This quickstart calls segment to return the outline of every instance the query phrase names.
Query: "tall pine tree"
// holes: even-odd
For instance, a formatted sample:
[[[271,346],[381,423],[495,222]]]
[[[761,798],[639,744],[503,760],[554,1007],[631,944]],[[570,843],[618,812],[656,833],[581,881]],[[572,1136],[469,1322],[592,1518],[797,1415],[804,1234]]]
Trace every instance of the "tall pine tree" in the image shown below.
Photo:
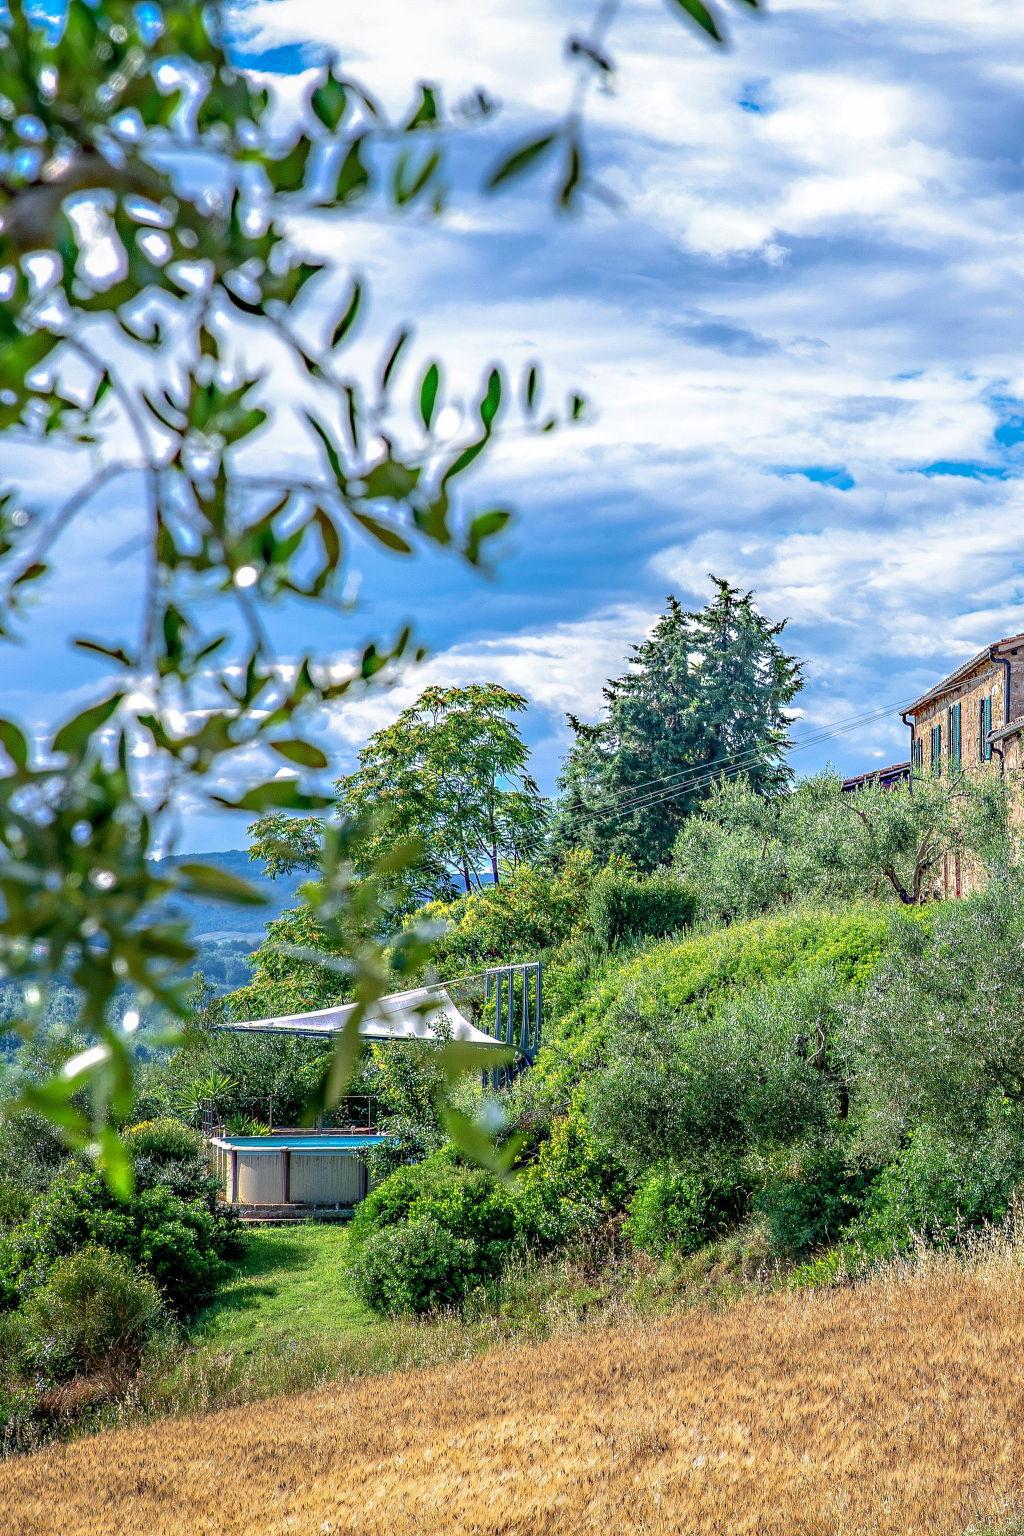
[[[717,769],[742,768],[755,790],[766,793],[786,788],[791,774],[784,757],[789,745],[787,707],[803,685],[800,662],[785,653],[778,640],[786,622],[769,622],[755,606],[752,596],[713,576],[717,594],[703,610],[686,611],[674,596],[648,639],[632,648],[629,671],[606,685],[604,718],[592,725],[568,716],[576,738],[567,755],[560,781],[561,795],[552,831],[555,848],[591,847],[600,858],[623,854],[647,870],[667,861],[682,821],[707,797]]]

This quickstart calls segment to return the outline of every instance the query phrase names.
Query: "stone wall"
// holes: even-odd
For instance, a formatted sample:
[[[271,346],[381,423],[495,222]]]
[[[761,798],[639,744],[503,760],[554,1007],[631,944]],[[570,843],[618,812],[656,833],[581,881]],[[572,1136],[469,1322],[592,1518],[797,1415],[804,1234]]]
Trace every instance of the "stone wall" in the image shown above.
[[[921,743],[921,772],[931,772],[931,729],[938,724],[941,730],[941,772],[944,777],[957,768],[949,762],[949,706],[961,704],[961,770],[966,773],[1003,772],[1020,780],[1024,766],[1024,741],[1020,735],[1011,736],[1001,743],[1003,762],[995,750],[986,762],[979,751],[979,703],[985,696],[992,695],[992,728],[998,730],[1007,721],[1006,692],[1006,669],[999,660],[985,658],[954,686],[913,713],[914,741]],[[951,852],[945,854],[934,877],[934,894],[947,897],[968,895],[984,881],[984,868],[973,856]],[[1024,647],[1005,653],[1010,665],[1009,719],[1024,715]]]
[[[931,769],[931,729],[937,725],[941,728],[943,776],[949,772],[948,708],[955,703],[961,704],[961,766],[964,772],[987,771],[991,765],[979,758],[979,703],[985,696],[992,695],[992,726],[998,730],[1006,721],[1005,667],[986,660],[955,687],[922,707],[914,715],[914,740],[921,743],[921,770],[927,772]],[[1024,688],[1024,669],[1018,662],[1011,673],[1010,708],[1013,719],[1014,695]],[[992,757],[997,769],[999,759]]]

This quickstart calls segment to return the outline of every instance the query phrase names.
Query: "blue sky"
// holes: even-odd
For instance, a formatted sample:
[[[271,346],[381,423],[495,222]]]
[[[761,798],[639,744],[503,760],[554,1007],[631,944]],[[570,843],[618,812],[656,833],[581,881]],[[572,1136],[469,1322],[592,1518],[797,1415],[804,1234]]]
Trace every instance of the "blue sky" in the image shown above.
[[[478,5],[258,0],[235,11],[247,62],[274,75],[285,109],[309,83],[300,66],[330,48],[396,106],[425,77],[455,99],[481,84],[504,104],[483,145],[466,151],[459,195],[444,222],[308,219],[295,235],[333,263],[315,301],[334,310],[353,266],[367,276],[374,307],[355,354],[371,358],[402,319],[419,317],[409,387],[428,355],[444,357],[453,394],[468,394],[493,357],[517,366],[539,356],[553,397],[578,385],[594,404],[587,423],[539,442],[508,441],[470,488],[481,500],[509,501],[519,513],[491,582],[432,555],[410,565],[367,554],[359,604],[349,617],[317,620],[316,644],[338,655],[413,614],[432,659],[395,688],[334,713],[322,727],[340,773],[361,742],[429,681],[497,678],[530,696],[528,731],[542,783],[550,789],[565,742],[564,713],[594,714],[602,688],[673,592],[696,604],[708,595],[708,571],[755,589],[767,614],[790,618],[789,645],[807,664],[797,735],[912,697],[987,641],[1024,628],[1024,542],[1020,539],[1024,440],[1024,8],[999,0],[857,0],[777,1],[762,20],[734,6],[729,52],[708,49],[657,0],[626,0],[610,43],[620,67],[614,94],[592,96],[591,140],[602,178],[622,204],[559,220],[536,186],[490,201],[472,192],[483,159],[564,109],[568,85],[561,40],[589,9],[557,0],[485,0]],[[140,574],[123,554],[133,490],[127,485],[64,542],[64,573],[41,604],[31,646],[4,655],[8,709],[43,726],[96,685],[96,666],[66,653],[65,634],[130,629]],[[801,773],[830,760],[850,771],[905,756],[905,731],[896,716],[793,757]],[[203,814],[189,821],[186,847],[238,846],[242,827]],[[282,614],[277,633],[284,652],[310,642],[308,615]],[[31,480],[43,467],[22,459],[6,467]],[[262,452],[298,451],[285,434]]]

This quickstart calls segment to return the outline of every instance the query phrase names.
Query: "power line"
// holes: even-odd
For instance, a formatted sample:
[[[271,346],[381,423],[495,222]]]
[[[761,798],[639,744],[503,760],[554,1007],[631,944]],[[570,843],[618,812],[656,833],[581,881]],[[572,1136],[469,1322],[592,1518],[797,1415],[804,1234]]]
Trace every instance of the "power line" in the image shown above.
[[[642,798],[644,790],[666,787],[675,781],[701,777],[710,769],[720,764],[729,763],[741,758],[758,757],[758,748],[748,748],[741,751],[724,754],[706,763],[679,770],[667,775],[642,782],[626,792],[629,799]],[[818,731],[807,737],[790,744],[793,750],[799,749],[882,717],[901,707],[899,704],[891,704],[874,711],[843,718],[832,726]],[[592,808],[595,812],[601,809],[599,805]],[[613,801],[617,798],[614,793],[609,797]]]
[[[706,764],[679,771],[662,779],[649,781],[648,793],[637,793],[646,787],[642,784],[624,797],[620,796],[607,805],[583,809],[579,814],[590,819],[617,818],[670,800],[707,784],[720,777],[729,777],[741,772],[756,762],[761,754],[754,748],[745,751],[723,755]],[[842,735],[890,714],[903,707],[897,703],[846,719],[828,729],[823,729],[791,744],[791,750],[801,750]]]

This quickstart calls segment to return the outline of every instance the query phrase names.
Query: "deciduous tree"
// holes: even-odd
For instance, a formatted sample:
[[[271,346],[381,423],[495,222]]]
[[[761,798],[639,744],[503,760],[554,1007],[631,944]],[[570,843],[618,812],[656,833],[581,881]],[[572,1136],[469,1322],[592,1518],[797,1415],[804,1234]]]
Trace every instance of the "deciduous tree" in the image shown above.
[[[358,771],[339,782],[342,813],[373,824],[363,848],[371,863],[384,859],[391,848],[402,841],[414,841],[419,851],[405,878],[412,899],[428,899],[480,888],[488,877],[498,884],[503,866],[514,867],[537,851],[546,828],[547,805],[528,769],[529,753],[514,717],[526,709],[526,698],[493,682],[462,687],[429,687],[393,724],[375,733],[360,753]]]

